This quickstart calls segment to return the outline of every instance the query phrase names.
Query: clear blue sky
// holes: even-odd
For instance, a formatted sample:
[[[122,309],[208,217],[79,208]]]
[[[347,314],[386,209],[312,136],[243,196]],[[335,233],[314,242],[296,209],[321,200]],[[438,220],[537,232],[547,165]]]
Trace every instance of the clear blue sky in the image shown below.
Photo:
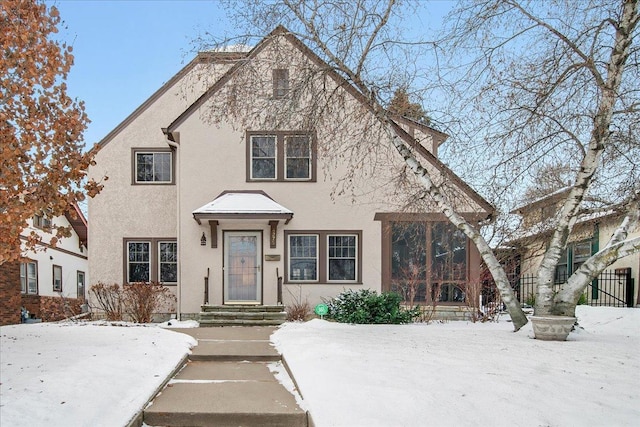
[[[221,36],[233,31],[233,24],[226,19],[225,12],[217,0],[148,1],[46,0],[47,5],[57,5],[64,23],[60,29],[59,37],[72,45],[75,61],[67,82],[70,95],[85,101],[86,110],[91,122],[85,134],[87,149],[103,138],[135,109],[194,57],[196,50],[193,43],[196,38],[206,32]],[[451,6],[449,2],[434,1],[429,5],[430,19],[416,17],[422,24],[414,26],[420,31],[424,31],[424,21],[437,21]]]
[[[75,59],[67,84],[71,95],[85,101],[87,113],[91,121],[85,135],[87,149],[100,140],[194,57],[193,39],[207,31],[222,35],[226,29],[223,8],[215,1],[107,1],[85,0],[46,1],[48,5],[56,5],[65,24],[60,27],[59,37],[72,45]]]

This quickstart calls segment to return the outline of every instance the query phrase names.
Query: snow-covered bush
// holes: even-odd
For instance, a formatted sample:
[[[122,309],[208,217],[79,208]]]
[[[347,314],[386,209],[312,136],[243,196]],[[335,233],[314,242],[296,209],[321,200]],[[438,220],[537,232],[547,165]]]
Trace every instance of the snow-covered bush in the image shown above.
[[[402,298],[399,294],[391,292],[378,294],[374,291],[363,289],[359,291],[347,290],[342,293],[328,302],[329,311],[328,316],[333,319],[341,323],[368,324],[402,324],[411,322],[421,314],[418,306],[412,309],[405,309],[400,306]]]

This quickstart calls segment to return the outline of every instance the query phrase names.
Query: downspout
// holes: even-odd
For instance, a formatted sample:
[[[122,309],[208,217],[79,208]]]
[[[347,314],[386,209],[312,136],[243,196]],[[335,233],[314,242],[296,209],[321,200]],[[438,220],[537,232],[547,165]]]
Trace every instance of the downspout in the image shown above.
[[[181,243],[180,233],[181,229],[180,224],[180,204],[181,200],[180,195],[180,178],[179,145],[179,132],[171,132],[166,128],[161,128],[166,137],[166,142],[174,153],[174,184],[176,187],[176,238],[178,246],[177,283],[177,298],[176,317],[178,321],[182,320],[182,296],[181,270],[182,264],[180,260],[180,255],[182,251],[180,247]]]

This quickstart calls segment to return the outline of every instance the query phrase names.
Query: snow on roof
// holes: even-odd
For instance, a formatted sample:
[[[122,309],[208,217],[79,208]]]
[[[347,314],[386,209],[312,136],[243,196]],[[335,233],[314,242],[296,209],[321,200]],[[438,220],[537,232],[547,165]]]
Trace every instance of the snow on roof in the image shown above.
[[[287,223],[293,216],[293,211],[279,204],[272,199],[264,192],[243,192],[225,192],[212,201],[197,209],[192,213],[196,221],[200,224],[200,219],[209,218],[209,219],[220,218],[232,219],[235,218],[269,218],[286,219]]]

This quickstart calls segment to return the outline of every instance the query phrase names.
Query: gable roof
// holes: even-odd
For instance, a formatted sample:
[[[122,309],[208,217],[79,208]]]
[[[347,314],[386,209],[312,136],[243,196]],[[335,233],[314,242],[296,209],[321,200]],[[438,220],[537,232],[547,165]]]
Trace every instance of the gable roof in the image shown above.
[[[247,53],[243,52],[199,52],[196,57],[165,83],[145,101],[111,131],[101,140],[98,143],[96,149],[99,150],[105,146],[163,95],[181,79],[191,71],[197,65],[201,63],[215,63],[236,62],[240,59],[246,57]]]
[[[268,46],[277,37],[283,37],[313,62],[321,68],[327,69],[327,74],[333,78],[340,86],[346,90],[373,113],[371,106],[367,103],[364,95],[333,69],[321,58],[292,33],[283,26],[279,25],[256,45],[244,58],[248,61],[238,61],[219,79],[169,125],[161,130],[171,139],[172,133],[176,128],[201,107],[204,103],[227,83],[236,72]],[[392,114],[389,120],[398,135],[411,147],[433,166],[442,172],[446,178],[454,182],[457,186],[490,215],[495,212],[495,208],[413,137],[406,132],[395,120],[406,122],[412,126],[419,126],[421,130],[432,135],[436,139],[444,140],[448,135],[423,124]]]
[[[81,243],[88,247],[88,224],[86,219],[84,215],[77,204],[75,203],[70,206],[70,209],[64,212],[66,218],[78,236]]]

